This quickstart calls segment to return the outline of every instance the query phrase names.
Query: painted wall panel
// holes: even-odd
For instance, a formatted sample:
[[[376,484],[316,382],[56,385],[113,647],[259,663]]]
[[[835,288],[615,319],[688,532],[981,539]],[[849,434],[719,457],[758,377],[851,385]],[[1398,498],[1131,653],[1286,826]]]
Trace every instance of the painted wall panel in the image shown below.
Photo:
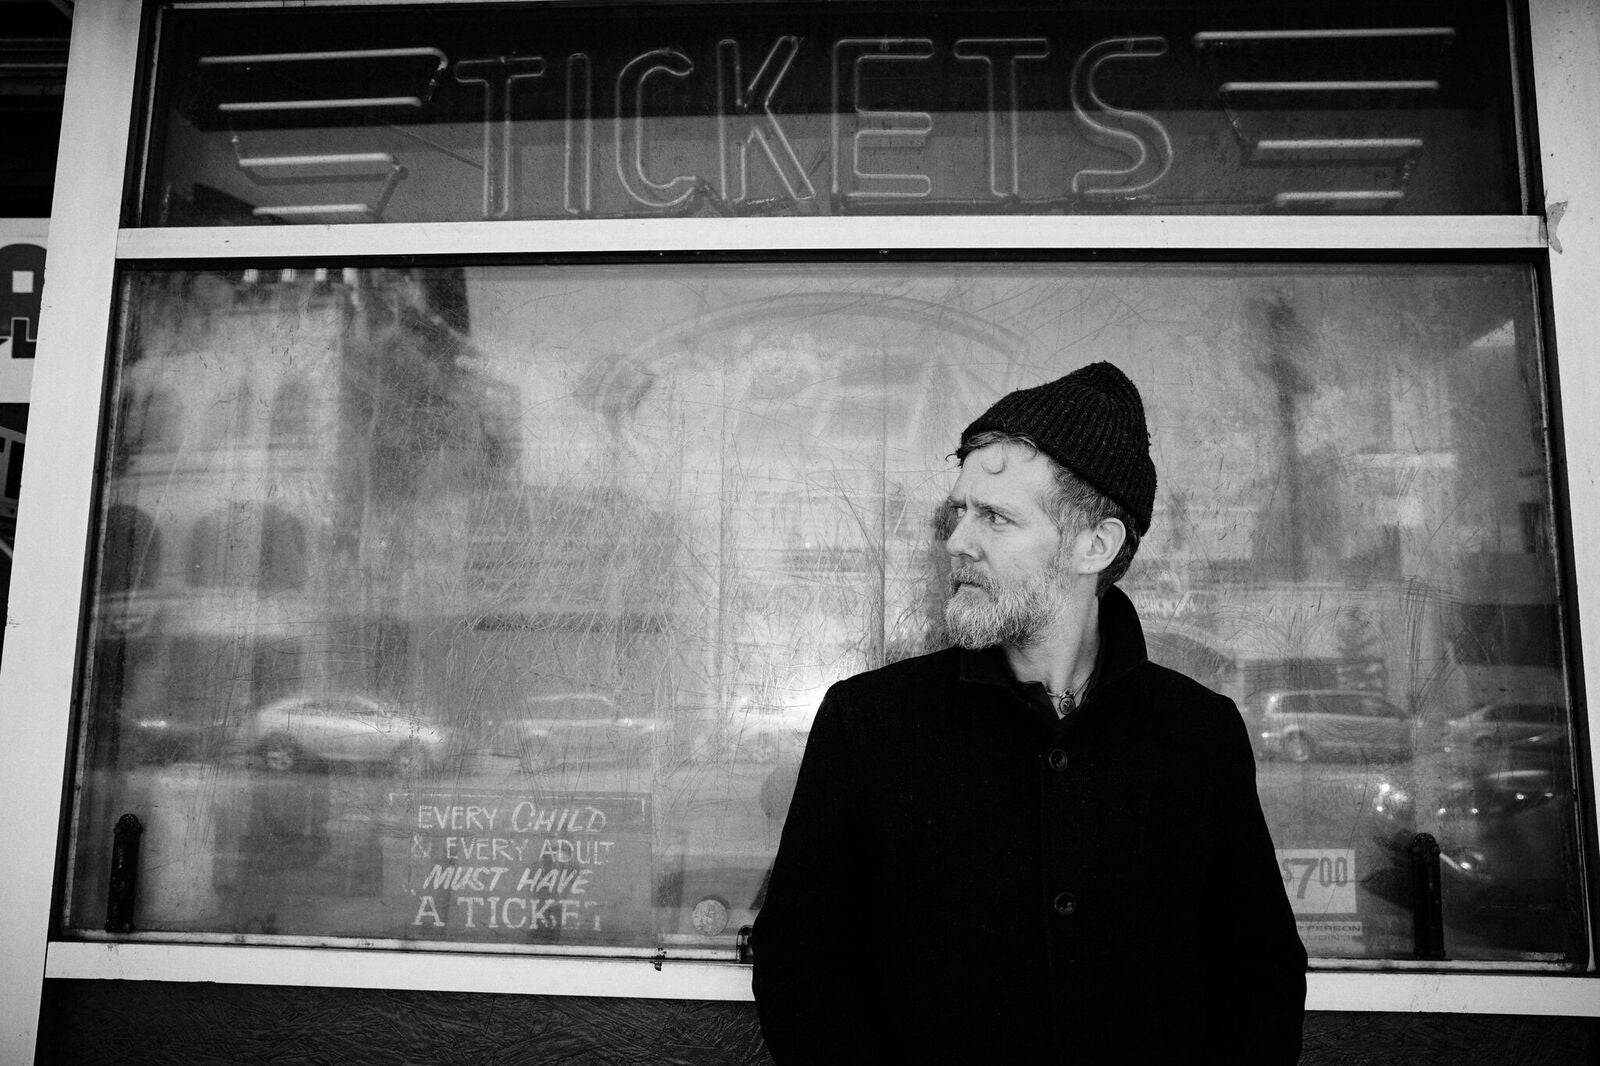
[[[716,1003],[126,982],[57,981],[49,984],[40,1060],[66,1066],[227,1063],[462,1064],[594,1066],[755,1066],[769,1062],[749,1003]],[[1308,1015],[1302,1066],[1571,1066],[1600,1056],[1600,1020],[1480,1015],[1330,1013]]]

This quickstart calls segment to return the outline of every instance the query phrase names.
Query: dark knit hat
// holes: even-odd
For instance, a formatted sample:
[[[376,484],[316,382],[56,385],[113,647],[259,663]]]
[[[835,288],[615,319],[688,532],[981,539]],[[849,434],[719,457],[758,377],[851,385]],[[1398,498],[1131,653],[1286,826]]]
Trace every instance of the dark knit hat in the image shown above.
[[[1047,455],[1127,510],[1144,535],[1151,522],[1157,477],[1150,453],[1150,441],[1142,402],[1135,384],[1109,361],[1092,363],[1047,384],[1008,393],[965,429],[962,443],[985,431],[1001,431],[1028,437]]]

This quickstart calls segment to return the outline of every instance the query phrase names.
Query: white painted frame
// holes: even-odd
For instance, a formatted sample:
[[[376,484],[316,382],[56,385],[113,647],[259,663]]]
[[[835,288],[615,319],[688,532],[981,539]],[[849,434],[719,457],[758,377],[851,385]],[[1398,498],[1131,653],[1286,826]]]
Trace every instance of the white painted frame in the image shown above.
[[[1536,111],[1547,203],[1538,217],[1069,217],[642,220],[118,230],[121,191],[128,154],[142,5],[140,0],[77,0],[40,337],[39,373],[35,382],[7,653],[0,675],[0,778],[7,795],[12,860],[0,882],[0,940],[8,960],[0,970],[0,1062],[28,1062],[34,1053],[44,980],[148,980],[684,999],[749,999],[748,969],[720,962],[380,950],[349,946],[299,947],[52,941],[56,863],[65,838],[64,804],[70,797],[68,741],[76,700],[77,659],[116,263],[137,261],[626,251],[1111,250],[1179,252],[1205,256],[1386,251],[1418,256],[1472,249],[1547,262],[1553,313],[1545,328],[1566,419],[1564,485],[1574,538],[1572,583],[1578,605],[1584,691],[1600,693],[1600,536],[1600,420],[1586,414],[1600,408],[1600,124],[1600,7],[1588,0],[1529,0]],[[1600,1017],[1600,984],[1592,962],[1589,975],[1475,973],[1395,964],[1311,973],[1308,1005],[1311,1010],[1493,1013]],[[1600,730],[1592,730],[1587,792],[1595,796]],[[1598,827],[1587,817],[1583,832],[1592,844]]]
[[[984,216],[832,217],[792,218],[681,218],[278,226],[251,228],[126,229],[117,240],[117,256],[125,261],[269,257],[603,253],[770,251],[1006,251],[1279,252],[1382,251],[1455,252],[1473,250],[1541,251],[1545,247],[1544,222],[1534,216],[1419,216],[1399,217],[1265,216],[1229,217]]]

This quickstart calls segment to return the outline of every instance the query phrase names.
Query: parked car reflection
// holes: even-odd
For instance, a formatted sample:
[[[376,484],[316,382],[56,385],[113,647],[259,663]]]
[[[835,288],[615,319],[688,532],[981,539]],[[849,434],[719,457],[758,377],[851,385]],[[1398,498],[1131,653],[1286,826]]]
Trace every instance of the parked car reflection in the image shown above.
[[[1252,720],[1252,734],[1263,756],[1281,756],[1300,763],[1328,757],[1409,759],[1414,747],[1414,721],[1405,711],[1384,698],[1371,692],[1330,690],[1270,691],[1254,699],[1246,713]]]
[[[216,757],[218,744],[224,736],[225,725],[220,721],[186,715],[174,708],[135,714],[124,714],[120,723],[121,742],[127,756],[138,763],[169,763],[183,761],[208,761]]]
[[[383,766],[405,775],[424,771],[441,761],[448,741],[444,730],[428,718],[380,700],[353,694],[296,696],[272,701],[248,714],[242,723],[239,741],[248,754],[255,755],[266,769],[282,770],[312,762]]]
[[[1483,705],[1448,722],[1446,751],[1484,751],[1511,746],[1521,747],[1563,743],[1566,735],[1566,709],[1552,702],[1496,702]]]
[[[648,759],[654,745],[668,741],[671,731],[670,722],[650,715],[631,713],[607,695],[590,691],[532,695],[524,698],[521,715],[488,723],[487,747],[490,753],[515,755],[521,770],[529,772],[561,764],[609,762],[636,763]]]
[[[1571,779],[1564,762],[1534,748],[1476,762],[1449,775],[1441,787],[1425,789],[1402,777],[1380,783],[1374,802],[1376,818],[1374,838],[1390,864],[1368,883],[1370,888],[1401,904],[1409,904],[1408,846],[1418,830],[1434,833],[1439,845],[1444,915],[1447,927],[1494,944],[1526,951],[1562,951],[1577,928],[1577,900],[1569,898],[1564,880],[1576,847]]]
[[[748,763],[769,766],[788,758],[796,758],[803,750],[822,695],[821,691],[806,690],[797,694],[780,696],[760,690],[735,693],[724,712],[699,725],[690,752],[697,761]]]

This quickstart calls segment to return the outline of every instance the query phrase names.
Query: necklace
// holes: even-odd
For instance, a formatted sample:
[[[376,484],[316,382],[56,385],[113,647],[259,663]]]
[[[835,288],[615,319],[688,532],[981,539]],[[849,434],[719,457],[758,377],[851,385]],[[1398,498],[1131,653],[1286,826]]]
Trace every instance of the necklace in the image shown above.
[[[1079,685],[1071,687],[1059,693],[1046,688],[1047,695],[1054,705],[1058,717],[1064,717],[1069,713],[1076,709],[1092,677],[1092,672]]]

